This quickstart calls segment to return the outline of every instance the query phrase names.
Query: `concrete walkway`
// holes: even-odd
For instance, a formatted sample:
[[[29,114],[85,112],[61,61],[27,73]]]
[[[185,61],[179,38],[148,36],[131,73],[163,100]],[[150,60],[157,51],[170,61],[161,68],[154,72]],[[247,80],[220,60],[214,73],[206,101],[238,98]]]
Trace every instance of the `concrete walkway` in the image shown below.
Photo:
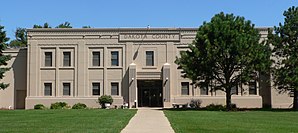
[[[128,124],[121,132],[122,133],[174,133],[174,131],[171,126],[168,120],[161,109],[153,108],[139,108],[135,116],[130,120]]]

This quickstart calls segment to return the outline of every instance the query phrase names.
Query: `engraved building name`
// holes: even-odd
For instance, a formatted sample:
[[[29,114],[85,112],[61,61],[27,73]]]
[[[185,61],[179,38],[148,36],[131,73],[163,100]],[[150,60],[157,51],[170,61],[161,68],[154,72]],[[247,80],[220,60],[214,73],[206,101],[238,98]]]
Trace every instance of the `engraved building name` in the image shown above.
[[[119,41],[180,41],[180,34],[178,33],[148,33],[136,34],[126,33],[128,34],[122,33],[120,33],[119,36]]]

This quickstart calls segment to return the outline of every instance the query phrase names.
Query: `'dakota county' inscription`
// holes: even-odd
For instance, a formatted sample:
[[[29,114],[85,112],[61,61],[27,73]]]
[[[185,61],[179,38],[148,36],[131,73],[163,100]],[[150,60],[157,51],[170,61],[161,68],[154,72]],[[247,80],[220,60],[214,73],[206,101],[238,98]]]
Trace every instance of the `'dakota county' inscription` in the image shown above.
[[[172,34],[158,33],[154,34],[150,33],[146,34],[145,33],[143,34],[119,34],[119,41],[179,41],[180,39],[179,34],[177,33]]]

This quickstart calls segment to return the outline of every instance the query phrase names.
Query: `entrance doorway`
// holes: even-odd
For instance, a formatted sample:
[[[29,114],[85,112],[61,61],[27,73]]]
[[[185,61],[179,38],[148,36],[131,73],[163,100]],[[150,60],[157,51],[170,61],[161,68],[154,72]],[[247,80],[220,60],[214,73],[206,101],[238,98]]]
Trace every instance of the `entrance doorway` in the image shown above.
[[[163,98],[162,84],[162,80],[139,80],[137,81],[138,93],[138,106],[141,107],[162,107],[163,105],[162,96]]]

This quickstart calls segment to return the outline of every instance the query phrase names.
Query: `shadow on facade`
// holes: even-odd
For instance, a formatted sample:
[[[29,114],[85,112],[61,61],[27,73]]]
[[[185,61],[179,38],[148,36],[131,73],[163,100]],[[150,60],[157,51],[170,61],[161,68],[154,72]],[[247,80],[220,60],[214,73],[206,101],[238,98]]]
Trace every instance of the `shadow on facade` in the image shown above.
[[[16,56],[14,61],[12,65],[11,70],[13,71],[14,85],[14,89],[15,93],[14,94],[15,108],[18,109],[25,109],[25,100],[26,96],[27,80],[27,49],[20,49],[17,55]]]

